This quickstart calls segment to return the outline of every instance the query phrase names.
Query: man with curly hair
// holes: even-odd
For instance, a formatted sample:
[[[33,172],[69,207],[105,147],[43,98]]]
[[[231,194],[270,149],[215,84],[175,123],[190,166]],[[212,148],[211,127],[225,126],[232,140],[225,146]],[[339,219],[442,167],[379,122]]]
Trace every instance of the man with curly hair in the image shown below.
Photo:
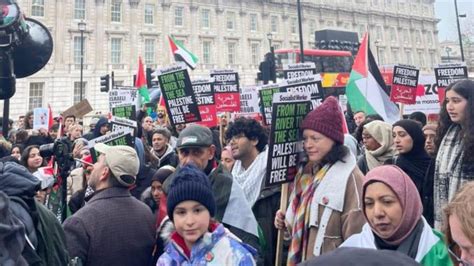
[[[250,118],[240,117],[230,124],[226,134],[226,138],[229,142],[235,162],[232,171],[233,178],[240,184],[243,189],[246,196],[247,200],[252,207],[254,214],[266,240],[265,261],[265,265],[272,265],[274,258],[276,247],[277,230],[271,225],[273,214],[279,209],[280,199],[280,192],[279,187],[269,188],[265,188],[264,184],[268,154],[267,144],[268,140],[267,131],[255,120]]]

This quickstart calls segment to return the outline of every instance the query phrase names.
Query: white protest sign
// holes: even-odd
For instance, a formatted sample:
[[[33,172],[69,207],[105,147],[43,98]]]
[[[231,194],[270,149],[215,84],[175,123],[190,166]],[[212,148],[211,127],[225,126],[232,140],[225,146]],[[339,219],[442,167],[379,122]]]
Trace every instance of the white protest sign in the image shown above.
[[[241,107],[241,112],[244,113],[256,113],[260,112],[259,107],[259,100],[258,89],[255,87],[243,87],[241,91],[240,97]]]
[[[33,129],[37,130],[42,128],[48,130],[49,114],[48,109],[46,108],[35,108],[33,112]]]
[[[119,90],[110,90],[109,93],[109,110],[112,110],[113,107],[127,105],[135,105],[137,98],[137,90],[135,89],[121,89]]]

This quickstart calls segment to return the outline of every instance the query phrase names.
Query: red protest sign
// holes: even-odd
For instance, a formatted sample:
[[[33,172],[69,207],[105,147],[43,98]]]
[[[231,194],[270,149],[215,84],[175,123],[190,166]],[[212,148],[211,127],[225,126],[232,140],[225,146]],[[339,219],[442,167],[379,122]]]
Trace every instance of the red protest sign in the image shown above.
[[[240,104],[239,76],[237,72],[230,70],[215,70],[210,74],[215,80],[214,86],[215,94],[216,108],[217,112],[240,112],[241,107]]]
[[[416,104],[417,87],[418,83],[419,70],[415,68],[408,66],[398,65],[394,67],[392,85],[390,96],[392,102],[407,104]]]

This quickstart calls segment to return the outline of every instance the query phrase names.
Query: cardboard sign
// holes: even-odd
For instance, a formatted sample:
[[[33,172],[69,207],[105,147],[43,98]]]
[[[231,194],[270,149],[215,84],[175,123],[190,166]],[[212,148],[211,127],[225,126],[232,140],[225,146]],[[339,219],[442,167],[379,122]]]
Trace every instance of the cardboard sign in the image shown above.
[[[216,108],[215,102],[214,87],[214,78],[209,78],[211,79],[206,79],[196,80],[192,82],[193,89],[198,105],[199,110],[201,117],[201,122],[196,123],[208,127],[214,127],[218,124]]]
[[[309,76],[317,74],[316,71],[316,66],[314,62],[309,62],[305,63],[287,64],[283,66],[284,79],[289,79],[298,78],[302,77]]]
[[[131,129],[125,129],[120,131],[109,133],[111,134],[106,135],[93,139],[88,142],[88,146],[90,149],[93,160],[93,162],[97,162],[98,153],[95,151],[94,146],[98,143],[103,143],[112,146],[125,145],[134,148],[134,137],[132,136],[133,132]]]
[[[403,65],[395,65],[393,72],[393,77],[390,97],[391,101],[396,103],[411,104],[416,104],[416,93],[418,82],[419,73],[420,71],[414,67]]]
[[[123,105],[121,106],[117,106],[112,108],[112,115],[116,117],[127,118],[125,119],[135,120],[136,118],[136,106],[134,105]]]
[[[299,154],[303,152],[303,143],[300,139],[300,124],[306,115],[311,109],[310,97],[308,93],[276,93],[273,98],[272,117],[266,176],[265,185],[267,187],[293,181],[297,173],[298,169]]]
[[[240,112],[239,77],[238,73],[232,70],[215,70],[211,72],[211,76],[215,79],[214,87],[215,93],[216,108],[217,112]]]
[[[438,114],[440,110],[440,105],[438,95],[438,89],[434,75],[420,75],[419,77],[417,90],[416,103],[413,105],[406,105],[404,109],[404,114],[407,115],[417,111],[421,111],[427,115],[432,114]]]
[[[115,89],[109,91],[109,110],[112,111],[112,108],[117,106],[130,105],[135,105],[137,98],[137,90],[135,89]]]
[[[242,90],[240,94],[240,101],[241,105],[240,112],[245,113],[256,113],[260,112],[258,95],[259,93],[257,87],[244,87],[246,88],[242,88]]]
[[[189,75],[185,64],[181,63],[170,67],[164,68],[158,70],[158,78],[163,97],[164,97],[170,122],[173,127],[177,125],[201,121],[201,118],[197,102]]]
[[[73,115],[77,118],[80,118],[92,111],[93,109],[87,99],[85,99],[80,102],[74,105],[67,109],[61,114],[63,117],[67,117],[68,116]]]
[[[33,113],[33,129],[36,130],[40,129],[44,129],[48,130],[49,114],[48,108],[34,108]]]
[[[465,63],[451,63],[447,64],[439,64],[438,67],[434,68],[435,72],[435,78],[439,93],[438,94],[440,104],[444,103],[445,93],[445,88],[450,84],[454,82],[468,78],[468,72],[467,67]]]

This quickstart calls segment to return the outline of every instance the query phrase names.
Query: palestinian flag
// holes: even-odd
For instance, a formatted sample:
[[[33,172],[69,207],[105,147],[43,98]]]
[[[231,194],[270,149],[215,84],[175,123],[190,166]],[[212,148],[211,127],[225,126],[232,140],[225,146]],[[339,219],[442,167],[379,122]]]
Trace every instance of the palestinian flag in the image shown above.
[[[393,123],[399,120],[399,110],[395,103],[391,102],[384,81],[373,56],[368,46],[368,34],[366,33],[360,46],[356,56],[346,89],[349,104],[354,112],[363,111],[367,114],[379,114],[387,123]]]
[[[175,61],[181,61],[186,63],[190,68],[194,70],[196,67],[198,60],[198,58],[184,47],[181,43],[175,40],[172,36],[168,36],[169,38],[170,48],[175,58]]]
[[[150,100],[149,92],[148,91],[146,78],[145,74],[141,57],[139,57],[139,64],[138,71],[136,79],[135,86],[138,90],[140,95],[141,95],[141,103],[142,105],[149,102]]]

